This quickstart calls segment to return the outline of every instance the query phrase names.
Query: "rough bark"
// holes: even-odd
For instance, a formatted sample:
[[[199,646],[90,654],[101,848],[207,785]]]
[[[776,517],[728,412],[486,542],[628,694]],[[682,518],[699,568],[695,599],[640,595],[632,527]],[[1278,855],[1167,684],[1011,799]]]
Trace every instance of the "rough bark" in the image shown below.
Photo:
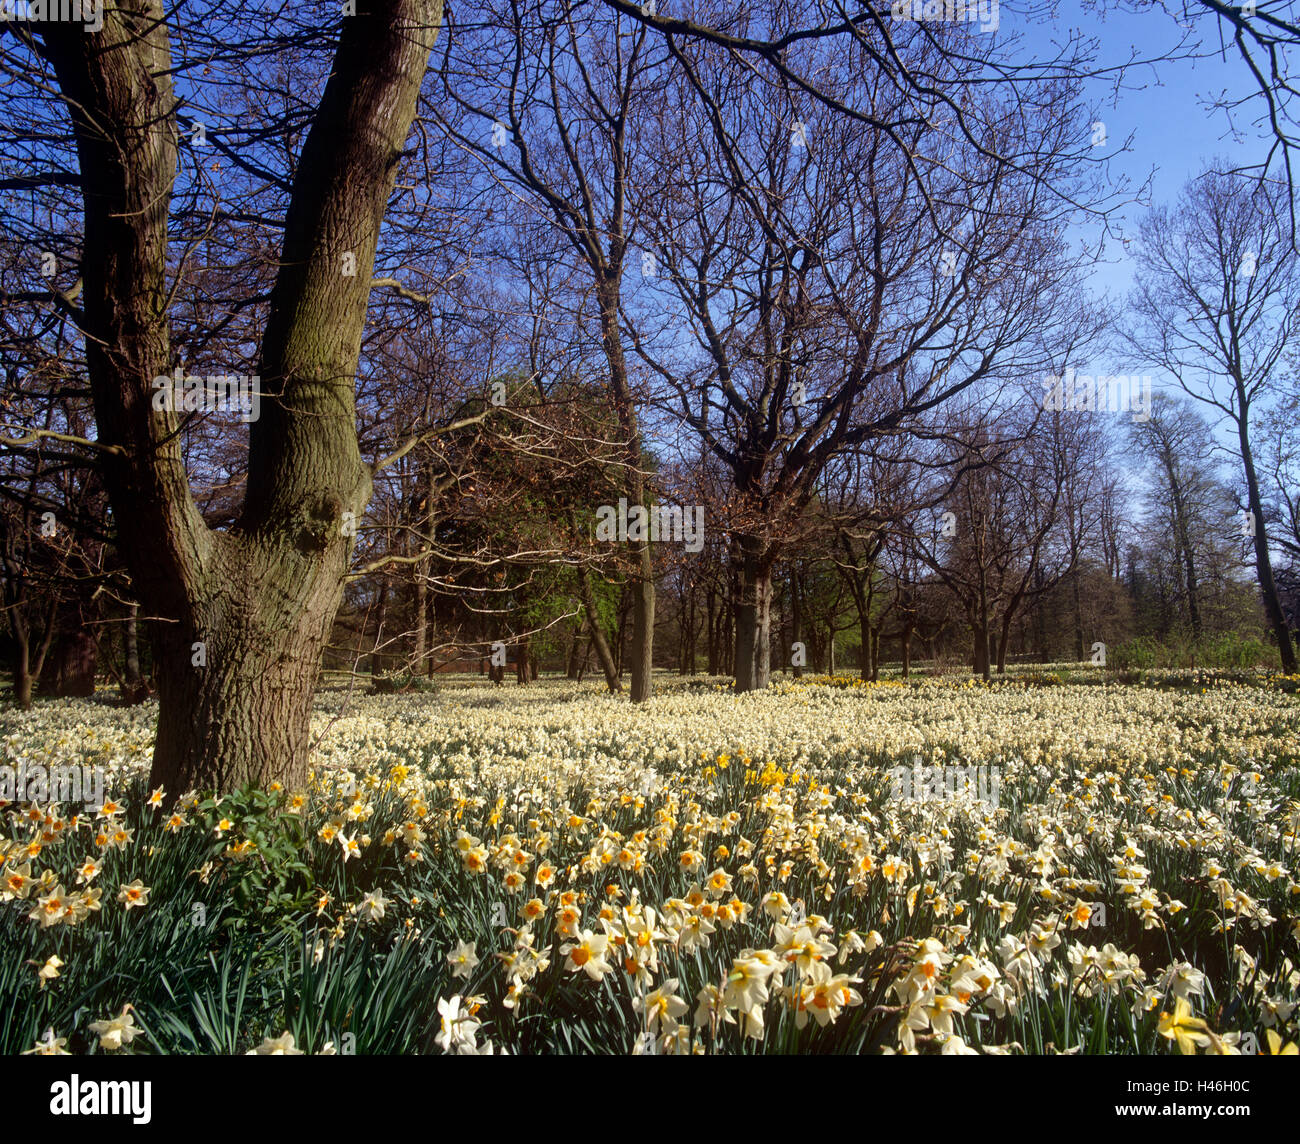
[[[33,679],[30,666],[30,648],[27,638],[17,640],[14,688],[15,701],[21,710],[31,710],[33,695]]]
[[[142,680],[139,658],[138,619],[138,605],[132,603],[128,608],[124,631],[125,669],[125,684],[135,687],[141,684]]]
[[[63,698],[71,697],[88,698],[94,694],[97,653],[96,639],[87,629],[80,627],[74,630],[62,632],[56,640],[52,653],[46,660],[39,678],[41,695]]]
[[[772,587],[772,559],[758,540],[743,537],[740,543],[739,590],[736,603],[735,634],[735,691],[742,692],[766,689],[770,676],[770,630]]]

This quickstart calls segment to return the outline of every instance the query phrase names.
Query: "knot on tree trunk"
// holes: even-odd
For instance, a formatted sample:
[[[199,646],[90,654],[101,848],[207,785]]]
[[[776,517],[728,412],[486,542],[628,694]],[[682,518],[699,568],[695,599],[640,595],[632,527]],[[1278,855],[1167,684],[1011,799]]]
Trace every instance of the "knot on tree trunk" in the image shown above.
[[[320,553],[326,551],[333,540],[342,534],[343,516],[343,500],[335,493],[323,493],[310,505],[306,522],[300,532],[300,544],[304,550]]]

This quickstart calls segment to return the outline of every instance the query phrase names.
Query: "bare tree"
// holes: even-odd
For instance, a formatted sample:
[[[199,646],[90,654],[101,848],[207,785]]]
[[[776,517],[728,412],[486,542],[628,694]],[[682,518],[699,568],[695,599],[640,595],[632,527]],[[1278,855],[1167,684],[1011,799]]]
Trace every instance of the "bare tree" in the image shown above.
[[[1253,415],[1270,403],[1278,382],[1277,372],[1300,332],[1300,259],[1288,237],[1288,189],[1277,181],[1255,182],[1215,165],[1187,185],[1176,207],[1152,211],[1141,226],[1137,284],[1131,300],[1132,324],[1126,336],[1131,347],[1171,374],[1189,395],[1219,413],[1235,433],[1237,459],[1246,490],[1244,509],[1252,538],[1257,577],[1266,615],[1278,645],[1284,673],[1297,671],[1296,654],[1273,574],[1267,519],[1252,444]]]
[[[782,63],[773,74],[734,71],[723,51],[671,41],[683,112],[664,128],[667,152],[676,157],[640,188],[651,234],[667,270],[660,313],[674,303],[693,330],[685,349],[678,331],[638,322],[636,348],[661,381],[662,405],[703,442],[728,474],[734,488],[727,520],[737,572],[736,679],[740,691],[768,684],[773,566],[802,533],[801,519],[830,460],[887,435],[908,432],[921,416],[993,373],[1045,369],[1044,345],[1067,316],[1058,288],[1071,271],[1057,236],[1062,203],[1043,188],[1077,178],[1080,150],[1069,86],[1028,92],[1015,109],[973,96],[953,115],[941,93],[931,98],[891,79],[876,50],[855,35],[833,59],[818,42],[790,50],[791,68],[819,76],[819,93],[860,113],[812,120],[816,105]],[[934,69],[936,93],[965,78],[954,45],[914,41],[914,63]]]
[[[641,429],[619,321],[624,272],[636,220],[629,217],[630,184],[642,159],[639,122],[655,104],[656,78],[662,67],[663,51],[646,29],[590,3],[510,2],[488,6],[490,18],[467,30],[450,23],[442,74],[445,78],[441,105],[432,111],[454,139],[485,162],[490,173],[505,182],[507,211],[523,202],[559,232],[570,253],[588,271],[608,373],[608,386],[624,439],[627,501],[633,507],[647,504]],[[653,562],[648,539],[628,538],[634,568],[631,700],[644,702],[652,693],[655,592]]]

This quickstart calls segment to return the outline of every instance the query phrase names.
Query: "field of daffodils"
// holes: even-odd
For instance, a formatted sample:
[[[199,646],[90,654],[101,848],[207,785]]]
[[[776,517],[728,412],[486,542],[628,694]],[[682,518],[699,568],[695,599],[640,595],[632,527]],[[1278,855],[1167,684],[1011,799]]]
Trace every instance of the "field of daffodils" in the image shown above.
[[[107,767],[107,799],[96,807],[9,802],[0,809],[0,1053],[597,1053],[1294,1054],[1300,1035],[1300,703],[1293,680],[1177,676],[1120,685],[1077,668],[986,685],[959,676],[863,685],[844,678],[779,682],[766,693],[734,696],[721,681],[663,679],[645,707],[561,679],[498,689],[459,679],[430,694],[378,695],[326,688],[317,699],[313,780],[306,790],[245,791],[218,801],[190,791],[171,810],[146,783],[155,707],[117,708],[108,700],[40,702],[30,713],[0,707],[4,760]]]

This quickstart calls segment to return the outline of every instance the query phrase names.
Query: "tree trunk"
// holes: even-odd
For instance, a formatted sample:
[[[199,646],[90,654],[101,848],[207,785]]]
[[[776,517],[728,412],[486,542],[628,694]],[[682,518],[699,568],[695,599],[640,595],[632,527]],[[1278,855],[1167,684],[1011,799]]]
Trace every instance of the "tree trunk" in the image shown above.
[[[693,677],[698,673],[697,664],[696,634],[697,616],[696,589],[693,585],[689,597],[688,665],[689,675]]]
[[[638,578],[631,583],[633,626],[630,652],[631,666],[630,698],[635,702],[642,702],[651,696],[653,688],[653,648],[655,601],[655,591],[649,544],[644,544],[640,551]]]
[[[206,614],[190,632],[177,631],[175,625],[158,624],[153,633],[160,669],[156,672],[159,712],[153,781],[174,795],[200,786],[229,791],[251,781],[263,786],[274,777],[292,787],[304,785],[311,703],[322,646],[333,616],[330,596],[321,593],[314,608],[280,610],[282,624],[276,625],[269,608],[250,616],[245,604],[238,623],[208,626]],[[238,615],[244,592],[236,585],[219,601]],[[159,769],[166,760],[184,760],[189,766]],[[301,757],[302,768],[284,765]],[[208,633],[206,641],[189,638]]]
[[[530,637],[525,636],[516,648],[516,684],[521,686],[529,684],[530,679],[529,659],[531,644]]]
[[[1285,676],[1297,674],[1297,660],[1289,629],[1282,608],[1271,565],[1261,497],[1249,437],[1248,418],[1244,415],[1238,418],[1239,443],[1246,477],[1250,511],[1252,515],[1254,545],[1258,580],[1267,618],[1278,642],[1282,672]],[[1239,385],[1238,398],[1242,410],[1248,409],[1244,395]]]
[[[1172,467],[1167,467],[1171,485],[1177,545],[1182,558],[1187,596],[1188,613],[1194,640],[1201,636],[1201,624],[1198,586],[1194,550],[1190,535],[1190,527],[1185,506]]]
[[[764,552],[761,542],[753,538],[743,538],[741,542],[741,558],[739,592],[736,604],[735,691],[742,692],[766,689],[770,676],[770,624],[772,591],[771,554]]]
[[[17,650],[15,667],[14,691],[16,704],[23,711],[30,710],[32,705],[33,681],[30,665],[30,645],[25,635],[16,641]]]
[[[678,671],[679,676],[686,677],[690,672],[688,647],[690,640],[690,625],[689,621],[690,601],[690,591],[683,593],[679,615],[679,638]]]
[[[375,630],[369,662],[370,671],[372,678],[381,676],[387,671],[387,657],[382,649],[387,618],[389,594],[388,581],[382,581],[380,587],[376,615]]]
[[[427,562],[422,562],[416,565],[416,575],[413,594],[414,626],[415,624],[412,673],[419,675],[426,670],[428,663],[432,663],[432,657],[426,662],[428,651],[427,580]]]
[[[978,676],[982,676],[986,681],[990,679],[990,662],[989,647],[990,633],[987,621],[977,617],[972,623],[972,627],[974,639],[974,652],[973,673]]]
[[[705,637],[707,641],[705,651],[708,661],[708,674],[713,675],[718,675],[718,618],[715,614],[714,601],[714,591],[710,589],[706,598],[705,611]]]
[[[627,443],[627,474],[626,497],[629,508],[646,505],[640,430],[629,385],[618,320],[619,293],[622,259],[622,238],[616,235],[617,250],[612,250],[608,272],[597,286],[602,338],[609,367],[616,414]],[[634,566],[630,587],[633,612],[630,697],[633,702],[643,702],[652,695],[652,687],[655,598],[654,572],[649,537],[628,543]]]
[[[577,572],[580,592],[584,608],[584,617],[591,644],[595,649],[604,674],[608,690],[612,693],[620,692],[622,688],[619,671],[599,622],[594,595],[590,580],[590,574],[586,567],[579,565]]]
[[[630,588],[625,584],[620,600],[619,621],[616,633],[616,641],[614,649],[614,662],[619,680],[621,681],[624,671],[624,657],[626,645],[626,635]]]
[[[1001,634],[998,644],[996,669],[998,675],[1005,675],[1010,631],[1012,620],[1012,613],[1009,608],[1003,620]]]
[[[1072,597],[1076,660],[1081,662],[1085,659],[1083,625],[1081,601],[1080,571],[1076,569],[1072,577]]]
[[[578,680],[579,655],[582,644],[582,627],[580,622],[574,626],[571,634],[565,662],[565,678],[572,681]]]
[[[792,675],[794,679],[802,679],[804,671],[804,665],[793,660],[794,645],[803,642],[802,629],[802,615],[801,596],[796,571],[792,568],[790,578],[792,627],[791,626],[792,656]],[[800,657],[806,662],[806,648],[805,655]]]
[[[1033,607],[1034,629],[1038,663],[1045,664],[1050,662],[1050,658],[1047,645],[1046,624],[1046,610],[1044,606],[1043,591],[1043,584],[1044,576],[1040,569],[1035,571],[1036,590]]]
[[[87,698],[94,695],[97,648],[94,636],[82,626],[72,631],[61,634],[55,642],[52,655],[46,662],[40,677],[40,690],[43,695],[64,698],[70,697]]]
[[[261,348],[258,414],[251,424],[246,497],[241,517],[226,531],[209,530],[192,498],[174,411],[154,409],[155,379],[173,372],[169,327],[169,202],[177,165],[177,129],[166,13],[160,0],[138,0],[128,5],[105,5],[102,30],[92,36],[72,22],[43,24],[37,48],[53,66],[76,133],[84,205],[82,268],[87,363],[106,480],[121,546],[137,591],[149,604],[159,699],[159,720],[150,781],[173,797],[192,789],[232,790],[247,783],[306,785],[310,705],[323,649],[342,595],[355,530],[373,487],[356,440],[355,381],[379,232],[442,13],[441,0],[358,0],[358,15],[344,21],[328,81],[297,163]]]
[[[139,686],[142,681],[139,659],[138,626],[138,604],[131,604],[128,609],[124,632],[125,656],[125,682],[132,687]]]
[[[414,566],[413,606],[414,624],[413,673],[433,675],[434,657],[429,654],[429,605],[428,579],[432,556],[427,551],[431,540],[422,531],[434,532],[435,500],[437,493],[435,471],[432,463],[426,460],[419,469],[418,478],[421,484],[416,512],[424,514],[415,521],[411,543],[422,554]]]
[[[733,668],[734,660],[734,606],[725,606],[735,600],[734,592],[728,600],[723,600],[724,605],[719,616],[720,637],[719,642],[720,674],[729,675],[734,674]]]

